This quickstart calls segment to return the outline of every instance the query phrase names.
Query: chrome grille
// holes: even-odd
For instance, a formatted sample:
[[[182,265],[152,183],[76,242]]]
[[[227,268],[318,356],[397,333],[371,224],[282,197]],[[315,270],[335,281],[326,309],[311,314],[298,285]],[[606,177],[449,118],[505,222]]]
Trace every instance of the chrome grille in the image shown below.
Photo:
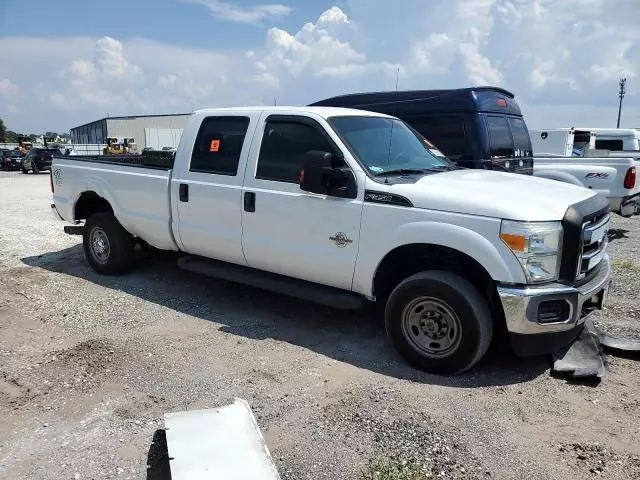
[[[582,231],[582,239],[580,247],[579,258],[577,269],[576,279],[581,280],[588,276],[600,263],[605,254],[608,243],[608,234],[610,219],[610,214],[606,213],[583,224]]]

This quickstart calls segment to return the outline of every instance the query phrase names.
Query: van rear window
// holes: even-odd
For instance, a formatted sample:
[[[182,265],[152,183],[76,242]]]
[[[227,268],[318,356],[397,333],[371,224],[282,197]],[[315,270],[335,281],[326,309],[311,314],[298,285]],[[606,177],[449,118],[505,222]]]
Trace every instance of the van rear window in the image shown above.
[[[490,140],[490,150],[492,158],[530,157],[532,154],[532,147],[528,131],[524,120],[518,117],[490,116],[486,117]]]
[[[493,116],[487,116],[487,126],[489,131],[490,143],[490,154],[492,158],[497,158],[514,157],[514,150],[513,141],[508,123],[505,117]]]
[[[515,117],[509,117],[509,123],[514,144],[515,154],[516,158],[522,156],[527,157],[532,156],[532,147],[529,134],[525,123],[523,119]]]

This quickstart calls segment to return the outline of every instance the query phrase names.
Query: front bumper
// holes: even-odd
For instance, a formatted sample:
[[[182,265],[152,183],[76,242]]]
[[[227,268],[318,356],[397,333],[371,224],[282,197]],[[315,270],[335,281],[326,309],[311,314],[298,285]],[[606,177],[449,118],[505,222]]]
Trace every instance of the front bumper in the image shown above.
[[[622,198],[620,209],[620,215],[624,217],[629,217],[635,215],[640,215],[640,193],[634,195]]]
[[[508,286],[498,286],[498,292],[504,311],[507,329],[512,338],[512,343],[518,355],[531,355],[548,353],[571,342],[581,331],[585,319],[595,311],[603,308],[611,281],[611,269],[609,257],[605,253],[596,276],[583,285],[575,287],[561,284],[516,287]],[[555,305],[561,304],[564,308],[560,310],[563,314],[558,320],[550,322],[539,322],[540,306],[546,302],[555,302]]]

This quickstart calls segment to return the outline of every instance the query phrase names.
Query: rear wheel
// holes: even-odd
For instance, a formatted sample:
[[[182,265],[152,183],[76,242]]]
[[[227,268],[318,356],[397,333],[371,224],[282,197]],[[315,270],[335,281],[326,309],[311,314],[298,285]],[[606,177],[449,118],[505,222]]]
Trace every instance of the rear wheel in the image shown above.
[[[112,213],[98,213],[89,217],[86,222],[83,237],[83,246],[87,260],[96,272],[107,275],[115,275],[124,273],[130,269],[133,255],[133,238],[120,224]]]
[[[40,169],[39,168],[35,162],[32,162],[32,173],[34,174],[38,174],[40,173]]]
[[[454,374],[461,373],[473,367],[485,354],[490,344],[493,333],[492,315],[486,301],[476,288],[463,278],[450,272],[438,271],[429,271],[416,274],[406,279],[396,287],[389,298],[385,311],[385,323],[388,336],[395,347],[404,358],[415,366],[430,373],[445,374]]]

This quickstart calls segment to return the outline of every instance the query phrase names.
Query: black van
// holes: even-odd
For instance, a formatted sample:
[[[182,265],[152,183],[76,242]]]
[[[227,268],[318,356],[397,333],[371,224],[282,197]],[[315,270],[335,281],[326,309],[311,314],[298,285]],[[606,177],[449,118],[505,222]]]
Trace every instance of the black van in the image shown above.
[[[498,87],[475,87],[470,88],[443,90],[425,90],[361,93],[338,96],[313,103],[309,106],[326,106],[354,108],[392,115],[401,119],[418,131],[449,158],[461,167],[491,169],[533,175],[533,153],[529,134],[520,109],[512,93]]]

